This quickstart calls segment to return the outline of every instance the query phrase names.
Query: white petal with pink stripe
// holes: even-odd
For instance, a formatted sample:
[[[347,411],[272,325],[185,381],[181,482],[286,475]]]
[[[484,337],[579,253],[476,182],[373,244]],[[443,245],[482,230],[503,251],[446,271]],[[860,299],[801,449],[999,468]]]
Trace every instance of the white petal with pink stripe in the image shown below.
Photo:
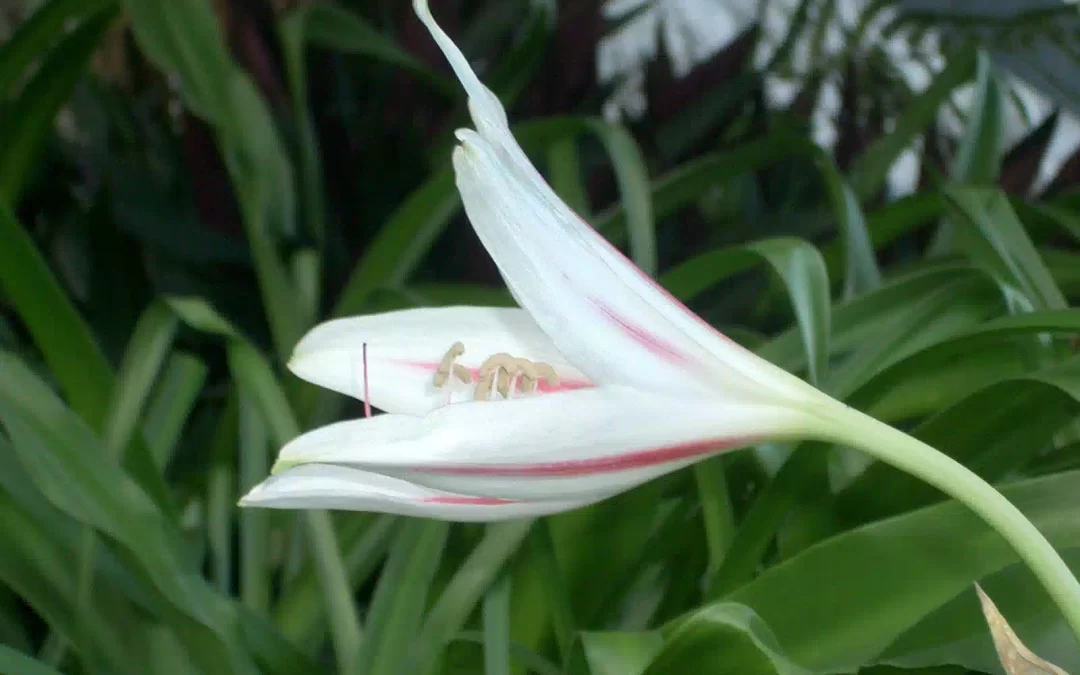
[[[551,342],[524,310],[513,308],[447,307],[412,309],[331,321],[321,324],[307,334],[295,348],[289,367],[298,376],[317,385],[363,400],[364,396],[363,350],[367,343],[367,384],[371,405],[386,412],[422,415],[450,402],[472,399],[472,388],[453,381],[446,387],[434,387],[433,376],[447,350],[456,342],[462,342],[466,350],[455,362],[471,370],[475,379],[477,367],[492,354],[506,353],[551,365],[560,377],[560,388],[580,388],[592,386],[587,378],[562,358]]]
[[[514,140],[499,100],[479,80],[458,48],[434,21],[426,2],[416,1],[415,9],[448,59],[469,97],[469,106],[477,130],[459,130],[460,145],[453,154],[458,186],[467,215],[513,294],[563,354],[599,384],[624,384],[652,390],[702,391],[719,386],[757,396],[773,395],[781,398],[806,395],[809,386],[796,377],[760,359],[718,333],[671,296],[625,258],[559,199]]]
[[[587,502],[573,502],[542,500],[525,502],[463,495],[427,488],[404,480],[347,467],[308,464],[290,469],[263,482],[241,500],[241,506],[286,509],[324,509],[383,512],[400,515],[459,521],[485,522],[547,515],[585,506]]]
[[[769,405],[741,403],[733,399],[679,399],[621,387],[601,387],[494,402],[473,402],[450,405],[424,416],[388,415],[327,425],[298,437],[281,451],[275,471],[306,463],[335,464],[393,476],[421,485],[462,494],[518,500],[553,499],[573,501],[594,499],[616,493],[719,452],[749,445],[761,438],[777,439],[799,437],[818,428],[820,421],[815,415]]]

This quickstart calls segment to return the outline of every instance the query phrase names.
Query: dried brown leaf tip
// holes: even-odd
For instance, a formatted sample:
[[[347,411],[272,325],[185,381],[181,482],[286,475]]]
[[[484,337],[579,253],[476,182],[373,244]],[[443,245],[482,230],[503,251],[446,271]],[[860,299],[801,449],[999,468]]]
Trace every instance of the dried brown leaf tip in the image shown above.
[[[1042,659],[1029,650],[1019,639],[995,605],[977,583],[975,587],[998,654],[1007,675],[1068,675],[1064,670]]]

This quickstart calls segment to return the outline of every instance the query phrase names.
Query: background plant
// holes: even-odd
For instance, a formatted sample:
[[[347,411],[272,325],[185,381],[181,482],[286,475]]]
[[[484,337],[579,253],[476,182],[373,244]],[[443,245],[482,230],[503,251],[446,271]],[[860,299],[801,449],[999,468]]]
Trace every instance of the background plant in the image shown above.
[[[461,213],[447,159],[452,130],[465,119],[462,97],[404,2],[52,0],[3,6],[9,34],[0,51],[0,671],[15,673],[455,673],[1000,672],[971,581],[977,578],[1030,649],[1074,673],[1080,653],[1050,603],[1008,547],[973,516],[920,483],[842,448],[767,445],[719,458],[587,509],[540,520],[477,527],[378,515],[239,511],[235,499],[266,474],[273,451],[301,430],[359,411],[286,375],[282,365],[297,338],[321,318],[422,305],[512,303]],[[598,117],[615,85],[596,83],[596,45],[610,29],[597,3],[499,2],[437,3],[435,9],[511,110],[518,136],[564,198],[677,296],[728,334],[856,407],[914,433],[999,485],[1074,565],[1080,565],[1080,379],[1074,337],[1080,330],[1080,230],[1071,161],[1054,161],[1050,179],[1035,180],[1071,102],[1066,60],[1049,85],[1029,77],[1048,105],[1046,119],[1019,132],[1007,124],[1023,62],[1044,39],[1067,55],[1077,36],[1033,9],[1010,25],[1029,42],[962,29],[979,24],[910,10],[892,15],[904,31],[940,31],[943,61],[918,92],[889,74],[889,63],[853,47],[816,59],[785,106],[768,97],[769,81],[790,75],[778,58],[753,64],[763,32],[755,24],[679,79],[653,61],[642,66],[649,112],[622,125]],[[815,145],[816,102],[827,83],[836,83],[835,147]],[[898,159],[916,143],[923,147],[911,193],[884,190]],[[789,43],[820,24],[791,21]],[[826,18],[840,1],[802,4]]]

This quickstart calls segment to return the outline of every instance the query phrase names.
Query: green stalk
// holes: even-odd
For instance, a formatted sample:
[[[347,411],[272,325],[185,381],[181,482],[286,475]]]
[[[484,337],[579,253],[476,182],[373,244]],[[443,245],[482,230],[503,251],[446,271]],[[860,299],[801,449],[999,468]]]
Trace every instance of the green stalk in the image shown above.
[[[921,479],[969,507],[1009,543],[1034,574],[1060,609],[1076,637],[1080,641],[1080,584],[1056,551],[1038,529],[1011,503],[997,490],[965,466],[930,446],[890,426],[851,408],[834,408],[822,415],[832,423],[826,439],[854,447],[894,467]]]

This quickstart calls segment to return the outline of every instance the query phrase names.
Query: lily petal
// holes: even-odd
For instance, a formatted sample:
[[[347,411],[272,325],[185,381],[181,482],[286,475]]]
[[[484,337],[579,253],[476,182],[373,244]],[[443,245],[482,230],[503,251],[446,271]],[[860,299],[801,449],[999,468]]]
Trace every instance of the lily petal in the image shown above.
[[[462,145],[453,152],[457,181],[467,215],[513,294],[564,355],[598,384],[619,384],[677,394],[721,388],[759,397],[766,391],[781,397],[815,395],[806,383],[730,341],[682,305],[624,257],[559,199],[514,140],[499,99],[481,83],[460,50],[435,22],[425,0],[414,0],[414,8],[441,48],[469,96],[469,108],[478,131],[458,131]]]
[[[541,392],[592,386],[587,377],[568,363],[525,311],[514,308],[446,307],[414,309],[330,321],[319,325],[310,331],[295,348],[289,367],[298,376],[317,385],[363,400],[364,394],[363,345],[367,344],[367,388],[372,406],[388,412],[421,415],[450,402],[472,398],[472,387],[452,379],[443,389],[434,386],[433,377],[448,349],[457,342],[464,344],[465,352],[454,361],[468,369],[475,380],[479,366],[490,356],[500,353],[550,364],[561,378],[558,387],[539,386]]]
[[[399,479],[348,467],[312,464],[287,470],[268,479],[251,490],[240,502],[240,506],[287,509],[328,509],[358,511],[374,511],[409,516],[433,518],[443,520],[485,522],[547,515],[586,506],[588,502],[546,501],[512,501],[456,494],[427,488]]]
[[[749,445],[764,437],[773,440],[808,436],[820,428],[821,419],[803,410],[714,398],[707,400],[679,399],[618,387],[599,387],[503,401],[462,403],[443,407],[425,416],[386,415],[334,424],[304,434],[282,448],[275,471],[310,462],[348,466],[402,478],[419,485],[461,494],[517,500],[589,500],[609,496],[727,449]]]

